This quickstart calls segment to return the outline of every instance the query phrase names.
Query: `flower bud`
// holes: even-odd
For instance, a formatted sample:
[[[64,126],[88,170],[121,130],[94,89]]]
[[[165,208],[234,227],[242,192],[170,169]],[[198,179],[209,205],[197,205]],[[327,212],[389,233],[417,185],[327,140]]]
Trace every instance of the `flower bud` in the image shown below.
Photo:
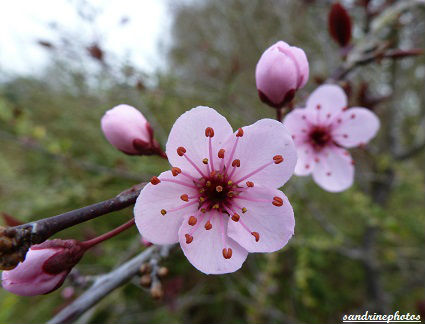
[[[2,272],[2,285],[4,289],[12,293],[23,296],[32,296],[46,294],[59,288],[72,268],[76,265],[83,255],[85,250],[76,240],[51,240],[31,247],[26,256],[25,260],[12,270]]]
[[[158,143],[153,139],[153,130],[141,112],[132,106],[121,104],[107,111],[101,119],[101,127],[106,138],[109,142],[119,150],[129,155],[152,155],[156,154],[160,155],[164,155],[160,148]]]
[[[306,55],[302,49],[295,47],[289,45],[283,41],[279,41],[267,49],[262,55],[256,66],[256,84],[260,99],[265,103],[275,108],[280,108],[292,100],[297,90],[305,85],[309,76],[309,66]]]

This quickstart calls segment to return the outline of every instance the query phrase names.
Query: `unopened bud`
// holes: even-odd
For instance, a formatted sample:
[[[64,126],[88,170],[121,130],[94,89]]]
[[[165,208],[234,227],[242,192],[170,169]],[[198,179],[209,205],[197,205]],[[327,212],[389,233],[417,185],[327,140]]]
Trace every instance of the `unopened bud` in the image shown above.
[[[150,290],[151,294],[151,296],[155,299],[160,299],[162,298],[164,294],[163,290],[162,285],[159,281],[156,281],[152,286]]]
[[[168,275],[169,271],[167,267],[161,267],[159,268],[157,273],[159,277],[164,277]]]
[[[151,283],[152,283],[152,279],[150,274],[146,274],[142,276],[141,275],[140,281],[140,285],[146,288],[150,287]]]

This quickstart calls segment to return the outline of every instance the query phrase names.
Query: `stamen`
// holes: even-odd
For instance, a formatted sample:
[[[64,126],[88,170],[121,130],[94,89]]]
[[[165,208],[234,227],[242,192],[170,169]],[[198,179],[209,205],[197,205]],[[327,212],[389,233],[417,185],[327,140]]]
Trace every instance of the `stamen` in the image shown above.
[[[237,133],[236,136],[238,137],[242,137],[244,134],[244,132],[242,128],[239,128]]]
[[[172,167],[171,171],[174,177],[183,172],[182,171],[180,168],[176,167]]]
[[[244,176],[236,181],[235,180],[235,184],[237,184],[242,181],[261,171],[265,168],[275,163],[275,161],[271,161],[273,162],[269,162],[249,173],[245,176]]]
[[[183,156],[186,152],[186,149],[183,147],[178,147],[177,149],[177,153],[179,156]]]
[[[199,197],[199,202],[203,203],[205,201],[205,197]]]
[[[212,208],[214,209],[218,209],[220,207],[219,203],[217,203],[213,205]]]
[[[212,225],[209,219],[205,224],[205,226],[204,226],[206,230],[208,230],[212,229]]]
[[[258,242],[260,238],[260,236],[258,232],[251,232],[251,234],[255,237],[255,241]]]
[[[278,207],[282,206],[283,205],[283,201],[282,198],[275,196],[274,198],[273,196],[273,200],[272,204]]]
[[[161,182],[159,178],[155,176],[153,176],[150,181],[153,185],[156,185],[160,183]]]
[[[189,234],[185,234],[186,239],[186,243],[189,244],[193,241],[193,236],[192,236]]]
[[[233,221],[238,222],[240,218],[240,216],[236,213],[234,213],[231,218]]]
[[[242,213],[246,213],[247,212],[247,208],[243,207],[241,208],[242,212]]]
[[[214,132],[213,128],[209,127],[208,126],[205,130],[205,135],[206,137],[210,137],[210,138],[214,136]]]
[[[250,181],[247,181],[246,183],[247,187],[254,187],[254,183]]]
[[[214,165],[212,149],[212,137],[214,136],[214,132],[211,127],[212,135],[213,136],[209,136],[209,153],[211,169],[213,171],[215,170]]]
[[[188,156],[187,156],[188,155],[183,153],[181,156],[184,156],[187,160],[196,170],[201,176],[205,178],[206,177],[205,175],[199,168]]]
[[[239,139],[242,136],[237,136],[235,141],[230,155],[226,165],[226,169],[229,169],[230,164],[233,158]],[[243,136],[243,132],[242,130],[242,134]],[[239,134],[239,131],[238,132]]]
[[[194,226],[197,222],[197,218],[194,216],[190,216],[189,221],[188,219],[188,223],[190,226]]]
[[[218,152],[218,157],[221,159],[225,158],[224,157],[225,150],[224,149],[220,149]]]
[[[205,158],[202,160],[203,164],[208,164],[208,158]]]
[[[211,181],[208,180],[205,185],[206,187],[210,187],[211,185]]]
[[[273,157],[274,163],[277,164],[278,164],[284,161],[284,160],[282,156],[283,155],[277,155]]]
[[[186,202],[190,201],[189,200],[189,198],[187,194],[184,194],[180,196],[181,200],[182,200]]]
[[[227,183],[228,186],[232,186],[233,183],[230,179]]]
[[[216,186],[216,191],[218,192],[222,192],[223,191],[223,187],[219,185],[220,186]]]
[[[198,201],[192,201],[194,202],[190,202],[186,204],[184,204],[178,207],[171,209],[167,211],[166,210],[166,214],[168,211],[168,213],[176,211],[181,209],[186,208],[195,204],[198,204]],[[161,212],[162,214],[162,211]]]
[[[164,209],[161,209],[161,214],[164,215],[168,212]]]
[[[224,258],[226,259],[230,259],[232,256],[232,249],[230,248],[223,248],[222,253]]]
[[[235,159],[234,161],[233,159],[232,166],[233,167],[240,167],[240,160],[239,159]]]
[[[171,179],[162,179],[161,181],[174,183],[179,184],[183,186],[190,187],[188,188],[199,189],[196,186],[186,183],[182,181]]]

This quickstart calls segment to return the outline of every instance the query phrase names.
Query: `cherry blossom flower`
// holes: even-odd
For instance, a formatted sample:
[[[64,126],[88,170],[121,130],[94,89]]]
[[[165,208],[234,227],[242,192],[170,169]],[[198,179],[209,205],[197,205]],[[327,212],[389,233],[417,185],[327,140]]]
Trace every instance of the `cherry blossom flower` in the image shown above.
[[[172,127],[166,147],[166,153],[172,168],[156,177],[143,189],[135,205],[134,212],[137,226],[142,236],[147,240],[155,244],[170,244],[179,242],[188,260],[199,270],[208,274],[219,274],[233,272],[241,267],[249,252],[274,252],[284,247],[294,233],[295,222],[292,208],[286,196],[278,189],[292,176],[296,162],[296,151],[291,137],[282,124],[274,120],[266,119],[261,120],[252,125],[240,128],[235,133],[227,120],[213,109],[206,107],[197,107],[181,115]]]
[[[293,99],[296,91],[307,83],[309,76],[309,64],[305,52],[301,49],[297,47],[289,45],[283,41],[279,41],[267,49],[262,55],[257,64],[255,73],[257,90],[260,98],[263,102],[275,108],[280,108]]]
[[[298,159],[294,174],[301,176],[312,174],[315,182],[324,189],[331,192],[339,192],[347,189],[352,185],[354,176],[354,163],[349,152],[344,148],[351,148],[368,143],[377,133],[380,123],[376,115],[368,109],[360,107],[347,108],[347,98],[341,87],[334,85],[321,85],[309,97],[306,104],[306,108],[297,108],[290,112],[284,119],[284,124],[290,132],[297,148]]]

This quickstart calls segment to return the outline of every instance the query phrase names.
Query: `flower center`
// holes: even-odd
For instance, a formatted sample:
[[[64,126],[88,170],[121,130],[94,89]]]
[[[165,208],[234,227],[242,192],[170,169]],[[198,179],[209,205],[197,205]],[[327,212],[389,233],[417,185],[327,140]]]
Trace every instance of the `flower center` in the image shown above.
[[[326,127],[325,127],[320,126],[313,128],[309,135],[309,138],[311,143],[316,150],[320,150],[328,144],[332,139],[332,137],[328,128]]]

